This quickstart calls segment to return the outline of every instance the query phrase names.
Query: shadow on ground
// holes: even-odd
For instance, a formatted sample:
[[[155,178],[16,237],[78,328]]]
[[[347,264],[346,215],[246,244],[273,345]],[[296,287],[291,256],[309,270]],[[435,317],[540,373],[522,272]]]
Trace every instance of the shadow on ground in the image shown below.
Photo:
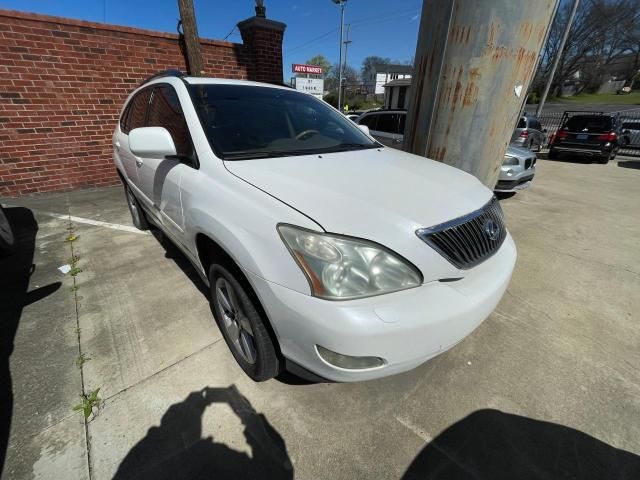
[[[603,480],[607,479],[626,480],[640,479],[640,457],[628,452],[614,448],[582,432],[557,424],[529,419],[521,416],[486,409],[477,411],[451,426],[438,436],[419,453],[405,473],[403,480],[432,479],[506,480],[521,479],[562,480]]]
[[[618,161],[618,167],[633,169],[640,169],[640,160],[630,160],[626,161]]]
[[[30,209],[19,207],[3,209],[13,230],[15,241],[15,250],[13,254],[0,258],[0,475],[3,469],[11,426],[13,407],[13,394],[9,360],[14,348],[14,339],[18,328],[23,308],[44,298],[59,289],[62,283],[56,282],[29,292],[29,280],[35,269],[33,262],[36,237],[38,225]]]
[[[171,406],[163,416],[159,427],[152,427],[144,438],[132,448],[120,465],[113,480],[136,479],[174,479],[178,480],[201,479],[293,479],[294,471],[283,439],[262,414],[256,413],[247,399],[233,385],[226,388],[208,388],[190,393],[184,401]],[[234,450],[210,437],[202,438],[202,416],[207,407],[214,403],[226,403],[243,424],[245,441],[251,447],[252,455]]]

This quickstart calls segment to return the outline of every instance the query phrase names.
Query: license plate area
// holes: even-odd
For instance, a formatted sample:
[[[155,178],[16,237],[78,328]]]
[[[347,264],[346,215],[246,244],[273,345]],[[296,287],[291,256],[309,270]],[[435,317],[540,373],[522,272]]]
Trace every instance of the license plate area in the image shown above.
[[[579,140],[588,140],[589,136],[588,134],[577,134],[576,138]]]

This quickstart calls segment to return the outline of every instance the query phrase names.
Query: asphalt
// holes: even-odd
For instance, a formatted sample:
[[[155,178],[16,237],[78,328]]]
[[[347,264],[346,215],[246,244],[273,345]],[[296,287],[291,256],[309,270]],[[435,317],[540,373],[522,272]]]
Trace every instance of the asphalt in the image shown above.
[[[2,320],[0,442],[9,443],[1,479],[248,478],[350,479],[359,478],[582,478],[640,478],[640,188],[640,159],[622,159],[604,166],[583,161],[540,161],[531,189],[501,200],[510,231],[517,242],[519,257],[512,283],[496,311],[473,334],[451,350],[406,374],[358,384],[310,384],[289,376],[257,384],[246,377],[234,361],[213,320],[204,288],[185,259],[162,238],[133,231],[120,187],[2,200],[20,238],[18,253],[0,260],[0,313]],[[102,402],[87,423],[72,407],[80,402],[79,394],[97,389]],[[74,278],[57,270],[71,260],[72,248],[80,271]]]

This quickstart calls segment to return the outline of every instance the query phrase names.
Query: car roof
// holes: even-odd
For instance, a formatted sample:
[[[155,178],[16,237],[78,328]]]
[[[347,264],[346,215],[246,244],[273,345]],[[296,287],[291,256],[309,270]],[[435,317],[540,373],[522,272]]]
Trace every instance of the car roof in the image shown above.
[[[292,91],[292,88],[284,85],[280,85],[269,83],[258,82],[246,80],[242,80],[207,77],[194,77],[187,76],[183,77],[183,80],[188,83],[194,85],[235,85],[259,87],[281,89]]]

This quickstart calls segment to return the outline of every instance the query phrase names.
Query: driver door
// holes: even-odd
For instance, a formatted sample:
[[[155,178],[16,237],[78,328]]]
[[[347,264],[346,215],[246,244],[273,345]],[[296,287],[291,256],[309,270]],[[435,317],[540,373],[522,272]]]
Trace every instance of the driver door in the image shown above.
[[[177,241],[181,241],[184,233],[184,220],[180,190],[183,177],[198,172],[195,168],[197,162],[188,129],[177,94],[172,86],[168,84],[161,84],[153,89],[148,111],[146,126],[155,127],[162,127],[168,130],[176,147],[177,155],[173,158],[144,158],[138,170],[139,184],[148,208],[158,221],[164,226],[166,231]]]

